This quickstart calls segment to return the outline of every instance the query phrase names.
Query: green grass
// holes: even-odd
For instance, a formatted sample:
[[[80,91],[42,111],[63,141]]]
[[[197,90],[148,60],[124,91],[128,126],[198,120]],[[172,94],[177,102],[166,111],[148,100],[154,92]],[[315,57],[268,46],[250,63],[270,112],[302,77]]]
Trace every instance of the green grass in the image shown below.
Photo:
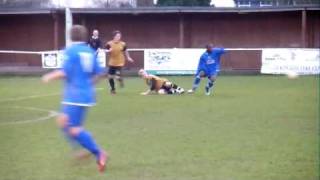
[[[319,91],[318,78],[313,76],[299,78],[293,81],[281,76],[220,76],[217,82],[214,95],[209,97],[204,95],[204,82],[195,95],[169,96],[142,96],[138,94],[147,88],[139,78],[126,78],[126,88],[119,90],[117,96],[111,96],[106,89],[105,81],[97,85],[103,89],[98,91],[98,105],[91,109],[87,118],[86,127],[95,137],[98,143],[110,153],[111,157],[106,174],[99,174],[93,159],[83,162],[78,162],[71,158],[71,150],[56,126],[53,118],[44,121],[16,124],[16,122],[22,122],[47,116],[47,112],[32,110],[31,107],[59,111],[61,83],[57,82],[44,86],[37,77],[12,77],[0,78],[0,180],[7,180],[109,180],[247,180],[319,180]],[[186,89],[192,84],[192,77],[168,77]],[[50,96],[25,98],[29,96],[50,94]]]

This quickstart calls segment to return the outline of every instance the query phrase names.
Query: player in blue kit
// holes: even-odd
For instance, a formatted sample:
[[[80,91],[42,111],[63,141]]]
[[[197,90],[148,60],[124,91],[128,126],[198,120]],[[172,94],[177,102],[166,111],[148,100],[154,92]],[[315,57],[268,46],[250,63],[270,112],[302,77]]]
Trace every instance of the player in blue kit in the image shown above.
[[[95,156],[97,161],[99,171],[102,172],[105,170],[106,162],[109,156],[98,146],[89,132],[82,127],[85,120],[88,107],[92,106],[96,103],[95,96],[95,88],[94,84],[99,77],[103,75],[103,69],[100,67],[96,57],[95,52],[92,48],[88,47],[86,43],[88,34],[85,26],[75,25],[70,30],[71,39],[73,43],[71,46],[65,49],[64,63],[62,68],[46,74],[42,78],[42,82],[47,83],[56,79],[64,79],[64,89],[62,103],[61,113],[57,118],[58,125],[63,131],[67,137],[72,142],[76,142]]]
[[[203,53],[200,58],[193,85],[192,89],[188,90],[188,93],[194,93],[198,87],[200,83],[202,77],[206,77],[208,78],[208,82],[205,88],[206,95],[210,95],[220,69],[220,56],[226,52],[223,48],[213,48],[213,44],[208,44],[206,47],[206,52]]]

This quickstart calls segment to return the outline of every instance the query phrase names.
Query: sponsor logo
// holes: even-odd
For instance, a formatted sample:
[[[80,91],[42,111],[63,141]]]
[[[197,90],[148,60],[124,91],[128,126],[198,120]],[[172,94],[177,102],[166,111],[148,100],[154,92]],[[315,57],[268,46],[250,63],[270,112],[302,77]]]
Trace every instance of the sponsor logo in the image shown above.
[[[207,59],[206,64],[214,64],[215,63],[215,59],[214,59],[210,57],[208,57],[208,61]]]
[[[151,64],[155,64],[160,65],[171,61],[172,57],[172,53],[171,52],[157,51],[153,52],[149,52],[148,57],[149,55],[149,61]]]
[[[266,57],[265,60],[270,61],[279,61],[277,60],[285,61],[286,59],[287,58],[280,56],[282,55],[275,53],[277,54],[275,54],[270,57]]]

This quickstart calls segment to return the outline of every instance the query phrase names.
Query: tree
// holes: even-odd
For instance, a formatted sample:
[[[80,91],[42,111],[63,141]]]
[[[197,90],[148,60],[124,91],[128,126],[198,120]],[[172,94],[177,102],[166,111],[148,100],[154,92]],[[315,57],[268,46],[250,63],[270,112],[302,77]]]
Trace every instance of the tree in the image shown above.
[[[210,6],[210,4],[211,0],[158,0],[157,5],[160,6]]]

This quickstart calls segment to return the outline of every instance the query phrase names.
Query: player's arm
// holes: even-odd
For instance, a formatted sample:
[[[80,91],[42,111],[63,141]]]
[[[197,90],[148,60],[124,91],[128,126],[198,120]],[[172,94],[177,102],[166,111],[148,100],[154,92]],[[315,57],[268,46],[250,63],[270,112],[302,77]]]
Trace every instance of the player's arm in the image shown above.
[[[124,49],[123,49],[125,57],[126,57],[127,61],[131,62],[132,64],[134,61],[130,56],[129,51],[128,53],[127,47],[128,46],[124,45]]]
[[[152,91],[149,89],[146,91],[139,94],[143,95],[147,95],[151,94]]]
[[[65,77],[65,74],[63,70],[56,70],[54,71],[53,71],[42,76],[42,82],[46,83],[50,82],[54,80],[61,79]]]
[[[100,80],[106,78],[107,75],[105,74],[98,74],[100,75],[96,75],[92,78],[92,82],[93,84],[97,84]]]
[[[149,83],[150,88],[146,91],[141,93],[141,95],[148,95],[152,93],[152,92],[156,90],[156,81],[152,76],[154,75],[150,75],[150,85]]]
[[[198,71],[202,69],[205,65],[206,58],[204,54],[200,57],[197,69]]]
[[[102,44],[101,46],[102,42],[99,38],[97,42],[98,46],[97,44],[99,50],[100,49],[101,49]]]
[[[94,60],[94,66],[93,71],[94,77],[93,75],[92,82],[95,84],[99,82],[99,81],[107,76],[107,72],[106,74],[105,69],[100,66],[97,55],[95,53]]]
[[[227,52],[225,49],[226,48],[216,48],[212,49],[214,50],[220,54],[222,55],[223,54]]]
[[[103,69],[100,73],[96,74],[92,77],[92,82],[93,84],[97,84],[101,79],[105,79],[107,76],[107,71],[106,73]]]
[[[87,45],[90,47],[92,47],[92,43],[91,45],[92,41],[91,38],[87,41]]]
[[[99,53],[99,52],[101,49],[101,43],[100,39],[97,39],[96,42],[96,46],[97,48],[95,53]]]
[[[68,57],[72,56],[72,54],[68,52],[65,52],[63,58],[64,58],[63,63],[63,65],[61,69],[55,70],[51,72],[46,74],[42,77],[42,81],[45,83],[47,83],[53,80],[56,80],[61,79],[67,76],[72,72],[73,64],[71,58]]]
[[[108,53],[112,51],[111,45],[108,43],[105,44],[105,50],[106,48],[105,52]]]

